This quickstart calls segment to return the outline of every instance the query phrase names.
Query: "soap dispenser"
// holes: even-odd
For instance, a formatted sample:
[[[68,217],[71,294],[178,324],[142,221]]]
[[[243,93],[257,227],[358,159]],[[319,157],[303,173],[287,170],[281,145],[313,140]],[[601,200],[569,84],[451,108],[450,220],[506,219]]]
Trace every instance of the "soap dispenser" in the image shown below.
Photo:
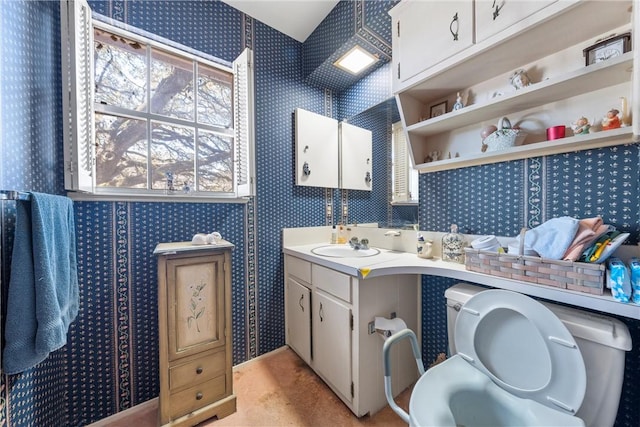
[[[336,226],[334,225],[332,226],[330,242],[332,244],[336,244],[337,242],[337,233]]]
[[[346,231],[344,226],[340,224],[337,239],[337,243],[340,244],[346,244],[347,242]]]
[[[464,263],[465,254],[464,251],[465,242],[463,236],[458,231],[458,226],[455,224],[451,224],[450,232],[445,234],[442,239],[442,260],[444,261],[460,263]]]

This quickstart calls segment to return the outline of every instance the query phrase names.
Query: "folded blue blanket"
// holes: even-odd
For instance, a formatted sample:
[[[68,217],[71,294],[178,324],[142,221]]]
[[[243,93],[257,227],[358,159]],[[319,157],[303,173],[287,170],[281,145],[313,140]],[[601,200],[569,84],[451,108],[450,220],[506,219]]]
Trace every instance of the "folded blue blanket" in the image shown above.
[[[5,330],[5,345],[2,360],[5,374],[15,374],[33,367],[44,360],[49,353],[65,345],[68,326],[77,316],[79,305],[79,294],[77,272],[75,227],[72,201],[66,197],[31,192],[29,200],[16,202],[16,212],[17,218],[7,301],[7,310]]]
[[[541,257],[552,259],[561,259],[573,241],[579,226],[579,220],[566,216],[551,219],[525,233],[525,245],[530,247],[536,251]],[[517,237],[519,242],[520,236]]]

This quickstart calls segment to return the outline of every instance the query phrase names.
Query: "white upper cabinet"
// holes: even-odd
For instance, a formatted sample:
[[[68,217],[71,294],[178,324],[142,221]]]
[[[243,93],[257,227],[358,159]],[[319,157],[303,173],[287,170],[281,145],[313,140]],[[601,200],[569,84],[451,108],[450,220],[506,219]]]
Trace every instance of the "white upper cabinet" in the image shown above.
[[[640,34],[636,29],[640,24],[640,8],[634,1],[559,0],[553,1],[475,0],[474,22],[467,24],[474,29],[476,41],[459,50],[441,55],[436,63],[426,60],[419,50],[444,18],[428,18],[420,28],[417,19],[433,4],[455,4],[459,2],[426,2],[403,0],[390,11],[393,21],[393,60],[400,68],[400,79],[395,73],[393,88],[415,167],[423,173],[637,142],[640,133],[640,75],[636,70],[640,67]],[[486,126],[495,125],[505,116],[527,134],[523,145],[483,153],[481,132]],[[633,49],[603,61],[587,65],[583,51],[614,35],[620,36],[631,31]],[[622,128],[601,131],[601,119],[614,107],[624,116]],[[587,118],[592,126],[590,134],[573,135],[572,127],[581,116]],[[520,68],[528,74],[532,84],[517,88],[510,84],[511,78]],[[566,129],[566,138],[548,140],[545,129],[563,125]],[[462,97],[465,107],[451,111],[458,92]],[[404,75],[406,55],[412,55],[412,72]],[[413,23],[409,38],[404,30],[404,18]],[[411,54],[406,46],[413,46]]]
[[[472,45],[473,41],[473,0],[455,0],[453,1],[413,1],[392,10],[393,40],[394,84],[397,80],[403,82],[439,62]]]
[[[340,188],[345,189],[371,191],[372,187],[372,131],[343,122],[340,125]]]
[[[337,129],[339,124],[335,119],[297,108],[295,114],[296,172],[295,170],[296,185],[316,187],[338,188],[339,182],[338,168],[339,164],[338,159],[339,141]]]
[[[528,0],[524,1],[520,0],[475,0],[475,12],[476,42],[480,42],[495,34],[500,32],[514,24],[521,21],[536,12],[557,0]]]
[[[346,123],[339,123],[335,119],[298,108],[295,112],[296,185],[330,188],[336,188],[371,191],[372,183],[372,131]]]

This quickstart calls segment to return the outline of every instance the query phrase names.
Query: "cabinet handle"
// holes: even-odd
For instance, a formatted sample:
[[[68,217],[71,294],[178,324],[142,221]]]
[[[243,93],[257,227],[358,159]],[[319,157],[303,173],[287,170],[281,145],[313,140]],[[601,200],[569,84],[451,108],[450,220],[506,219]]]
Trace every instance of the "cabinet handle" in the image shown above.
[[[372,181],[371,174],[371,173],[367,171],[365,175],[365,181],[367,184],[371,182]]]
[[[492,7],[493,11],[493,20],[495,21],[499,15],[501,10],[505,3],[505,1],[503,0],[501,4],[497,5],[496,4],[496,0],[494,0]]]
[[[305,162],[303,165],[303,175],[305,176],[309,176],[311,173],[310,168],[308,162]]]
[[[302,294],[299,300],[299,305],[301,308],[302,312],[304,312],[304,307],[302,303],[304,298],[304,294]]]
[[[450,31],[453,37],[453,40],[456,41],[458,40],[459,24],[458,13],[456,13],[453,18],[450,24]],[[456,28],[454,33],[453,27],[455,23],[456,27]]]
[[[201,367],[197,367],[196,371],[196,375],[197,373],[198,375],[202,373],[203,372],[203,368]]]
[[[196,395],[196,400],[201,400],[203,398],[203,394],[200,392],[199,391]]]
[[[320,303],[319,314],[320,321],[323,322],[324,319],[323,314],[323,308],[322,303]]]

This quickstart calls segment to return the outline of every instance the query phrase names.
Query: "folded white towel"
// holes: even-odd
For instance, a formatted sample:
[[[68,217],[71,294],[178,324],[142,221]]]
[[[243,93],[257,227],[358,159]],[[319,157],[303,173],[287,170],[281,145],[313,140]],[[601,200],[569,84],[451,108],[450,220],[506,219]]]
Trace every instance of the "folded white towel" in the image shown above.
[[[551,219],[525,233],[525,245],[533,249],[543,258],[556,259],[561,259],[573,241],[579,226],[579,222],[577,219],[565,216]],[[517,236],[518,242],[521,236]]]

